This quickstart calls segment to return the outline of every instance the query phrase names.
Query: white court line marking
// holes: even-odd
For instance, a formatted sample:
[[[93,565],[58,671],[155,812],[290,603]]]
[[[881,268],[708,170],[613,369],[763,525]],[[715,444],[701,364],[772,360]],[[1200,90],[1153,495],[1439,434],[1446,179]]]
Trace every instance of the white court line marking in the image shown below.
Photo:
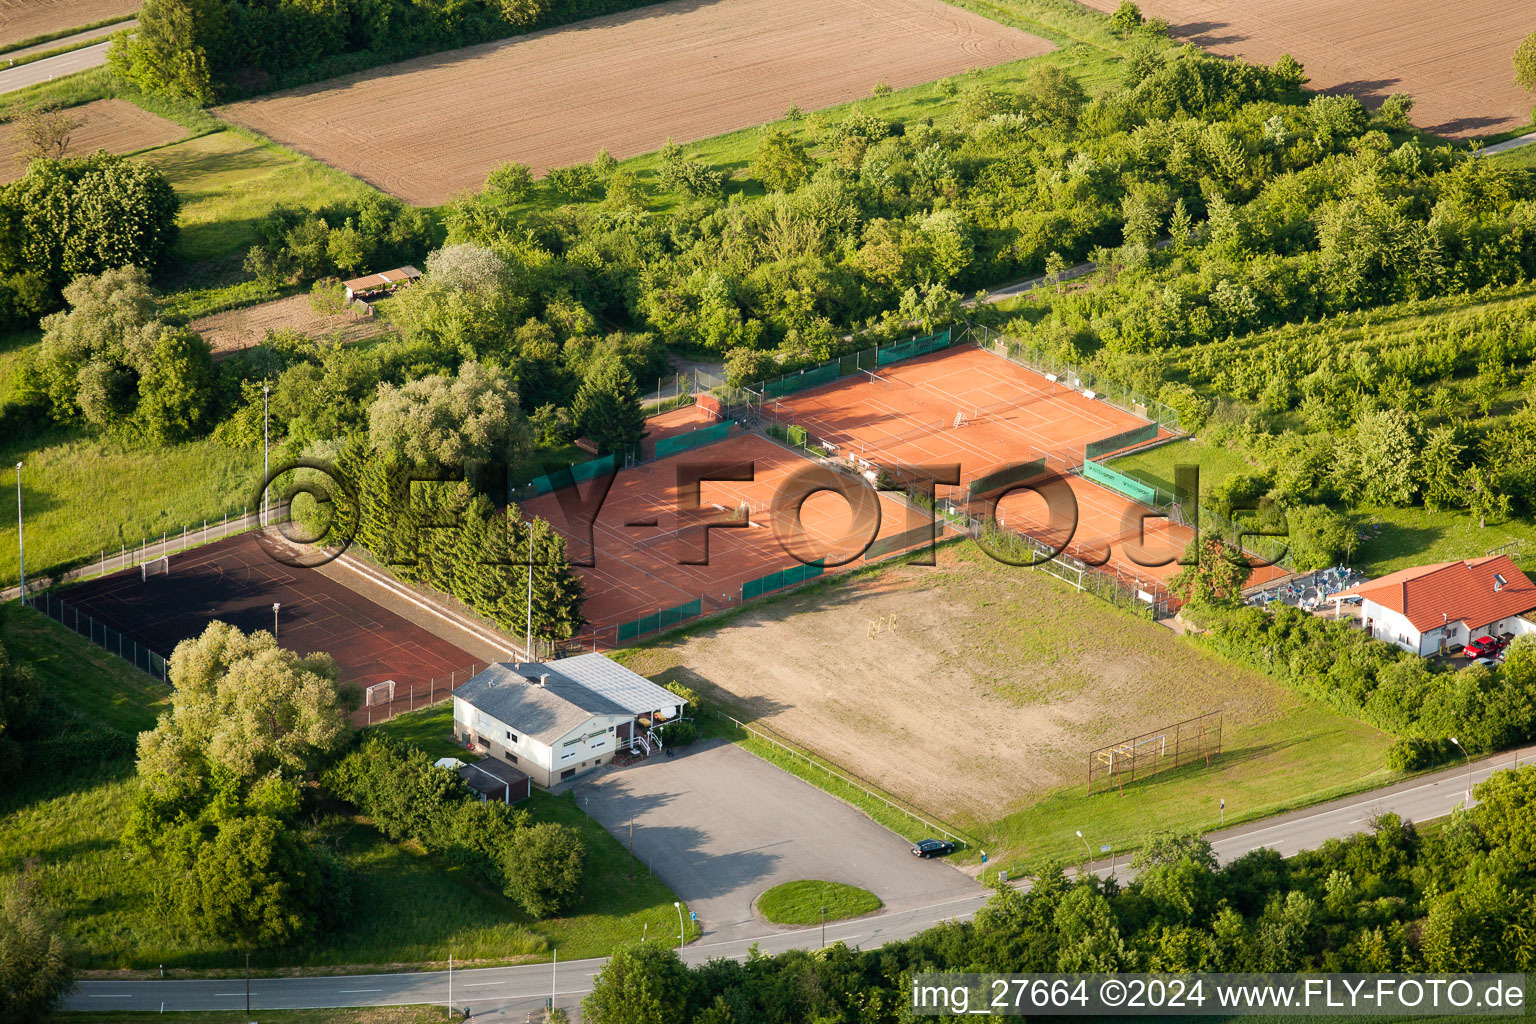
[[[133,998],[133,994],[88,994],[88,998],[105,998],[124,999]]]
[[[383,989],[375,988],[369,989],[360,989],[338,990],[339,993],[346,994],[371,993],[381,992]]]

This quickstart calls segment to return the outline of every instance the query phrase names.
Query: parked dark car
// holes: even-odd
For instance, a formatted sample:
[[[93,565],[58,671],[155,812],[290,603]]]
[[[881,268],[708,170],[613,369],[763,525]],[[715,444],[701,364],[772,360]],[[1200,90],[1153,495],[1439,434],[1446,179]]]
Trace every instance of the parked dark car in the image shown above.
[[[953,852],[955,848],[954,843],[948,841],[929,838],[918,841],[911,848],[911,853],[916,856],[926,858],[941,856]]]

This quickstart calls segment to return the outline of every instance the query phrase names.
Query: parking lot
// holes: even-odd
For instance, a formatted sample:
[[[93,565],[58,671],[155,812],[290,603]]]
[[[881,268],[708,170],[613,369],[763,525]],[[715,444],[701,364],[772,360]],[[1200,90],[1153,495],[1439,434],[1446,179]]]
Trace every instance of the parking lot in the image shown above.
[[[941,860],[921,860],[908,853],[909,843],[880,827],[849,806],[725,741],[702,741],[673,758],[658,756],[626,768],[609,770],[575,788],[581,806],[627,846],[632,822],[634,852],[698,915],[705,941],[723,941],[765,934],[774,928],[753,916],[752,902],[761,892],[779,883],[801,879],[822,879],[855,885],[878,894],[888,911],[924,906],[980,891],[977,881]]]

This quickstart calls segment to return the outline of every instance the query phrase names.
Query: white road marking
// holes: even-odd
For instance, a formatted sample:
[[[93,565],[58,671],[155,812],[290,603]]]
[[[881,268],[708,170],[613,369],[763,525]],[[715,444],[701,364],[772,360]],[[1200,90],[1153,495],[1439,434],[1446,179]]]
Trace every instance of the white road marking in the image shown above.
[[[380,992],[383,989],[375,988],[370,989],[361,989],[339,990],[337,991],[344,994],[373,993]]]

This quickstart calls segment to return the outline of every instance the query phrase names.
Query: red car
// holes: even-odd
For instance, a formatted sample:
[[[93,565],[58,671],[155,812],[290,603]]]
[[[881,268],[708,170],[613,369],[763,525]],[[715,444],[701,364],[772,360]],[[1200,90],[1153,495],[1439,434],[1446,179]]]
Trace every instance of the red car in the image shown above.
[[[1505,647],[1505,641],[1486,635],[1470,641],[1464,649],[1464,656],[1470,659],[1482,657],[1493,658]]]

